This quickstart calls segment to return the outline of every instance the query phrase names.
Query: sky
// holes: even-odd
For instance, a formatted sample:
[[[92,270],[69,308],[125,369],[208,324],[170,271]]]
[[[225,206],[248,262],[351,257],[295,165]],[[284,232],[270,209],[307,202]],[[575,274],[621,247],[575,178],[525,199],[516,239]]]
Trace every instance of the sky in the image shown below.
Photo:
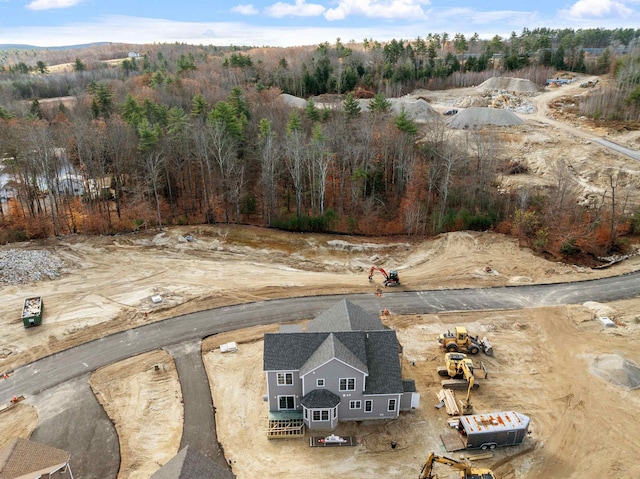
[[[495,0],[491,1],[475,0],[181,0],[0,0],[0,44],[15,44],[45,47],[77,45],[96,42],[139,44],[160,43],[179,43],[226,46],[289,46],[314,45],[325,42],[334,43],[338,38],[343,44],[370,39],[382,42],[392,39],[414,40],[432,33],[464,34],[467,38],[476,33],[485,40],[498,35],[505,38],[526,28],[532,29],[540,27],[581,29],[588,28],[640,28],[640,0]]]

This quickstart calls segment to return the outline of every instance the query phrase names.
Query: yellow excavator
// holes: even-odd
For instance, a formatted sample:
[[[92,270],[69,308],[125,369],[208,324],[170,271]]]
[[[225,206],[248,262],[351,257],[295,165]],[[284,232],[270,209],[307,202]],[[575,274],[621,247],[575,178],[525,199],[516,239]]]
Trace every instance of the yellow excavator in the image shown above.
[[[426,462],[423,467],[419,476],[419,479],[435,479],[439,476],[433,474],[433,467],[434,463],[438,463],[446,465],[459,470],[461,479],[497,479],[494,473],[490,469],[473,468],[465,463],[457,461],[453,459],[442,456],[438,456],[431,452],[428,457]]]
[[[445,353],[445,366],[438,367],[437,371],[440,376],[449,377],[450,379],[441,381],[441,386],[445,389],[467,389],[467,394],[465,400],[461,402],[464,415],[473,414],[473,407],[470,402],[471,391],[480,387],[475,381],[473,360],[472,362],[464,353]],[[482,365],[482,377],[486,378],[488,374],[486,368]]]

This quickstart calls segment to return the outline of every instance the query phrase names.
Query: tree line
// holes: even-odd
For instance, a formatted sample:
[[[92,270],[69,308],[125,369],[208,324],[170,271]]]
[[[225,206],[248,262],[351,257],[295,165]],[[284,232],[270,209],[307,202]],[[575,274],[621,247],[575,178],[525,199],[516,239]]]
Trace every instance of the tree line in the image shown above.
[[[495,176],[510,169],[499,135],[485,129],[454,132],[438,121],[417,125],[406,112],[393,113],[387,97],[431,80],[416,77],[416,61],[425,68],[443,69],[451,55],[462,64],[460,70],[448,69],[442,78],[482,78],[459,53],[461,37],[447,38],[427,36],[425,57],[414,42],[394,41],[381,45],[369,40],[358,46],[352,43],[288,49],[225,49],[180,45],[153,45],[139,58],[127,58],[115,69],[75,56],[73,71],[64,73],[4,71],[0,78],[0,147],[3,169],[16,196],[2,212],[3,241],[73,233],[110,234],[146,227],[219,222],[256,224],[298,231],[327,231],[361,234],[431,235],[459,229],[490,229],[515,234],[538,249],[555,254],[599,254],[621,248],[620,232],[633,230],[635,218],[625,218],[614,208],[587,209],[567,200],[560,211],[546,212],[554,198],[498,190]],[[75,101],[50,103],[37,95],[24,97],[26,83],[32,95],[41,88],[36,83],[66,85]],[[311,95],[326,93],[341,94],[340,109],[321,108]],[[70,179],[66,163],[81,177],[84,193],[81,198],[65,187]],[[282,98],[282,91],[310,98],[303,109],[290,108]],[[363,111],[354,93],[360,89],[374,93],[368,111]],[[638,58],[627,55],[610,60],[615,65],[634,64]],[[552,72],[541,62],[520,72]],[[632,30],[625,46],[632,47],[638,33]],[[608,42],[617,41],[624,31],[613,31]],[[522,36],[528,38],[545,32],[535,31]],[[559,46],[563,40],[549,33]],[[470,40],[469,51],[479,48]],[[515,40],[505,39],[513,50]]]

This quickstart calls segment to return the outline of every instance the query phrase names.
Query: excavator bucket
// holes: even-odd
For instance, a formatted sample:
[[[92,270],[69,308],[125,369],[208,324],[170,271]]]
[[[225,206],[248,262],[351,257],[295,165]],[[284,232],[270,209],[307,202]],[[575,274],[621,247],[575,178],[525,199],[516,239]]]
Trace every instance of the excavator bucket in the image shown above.
[[[481,341],[482,347],[485,354],[489,356],[493,356],[493,349],[491,344],[488,339],[485,336]]]

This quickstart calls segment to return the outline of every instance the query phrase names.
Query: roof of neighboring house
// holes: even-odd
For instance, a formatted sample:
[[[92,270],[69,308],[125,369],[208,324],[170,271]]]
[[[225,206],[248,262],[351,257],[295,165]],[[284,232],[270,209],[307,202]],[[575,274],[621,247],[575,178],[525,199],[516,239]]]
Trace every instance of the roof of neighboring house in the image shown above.
[[[327,310],[321,313],[308,324],[306,328],[306,332],[327,332],[350,331],[362,331],[381,330],[385,329],[380,318],[368,312],[361,307],[343,299]]]
[[[70,456],[69,452],[22,438],[15,438],[0,451],[0,479],[34,479],[38,478],[42,475],[50,473],[62,468],[69,462]]]
[[[228,467],[222,466],[207,457],[192,449],[187,446],[152,475],[150,479],[234,479],[235,476]]]
[[[264,335],[264,346],[263,367],[264,371],[298,371],[303,375],[336,358],[367,375],[365,394],[403,393],[403,387],[399,357],[399,346],[395,331],[383,328],[382,322],[376,317],[347,301],[345,299],[317,317],[312,322],[324,317],[324,322],[331,322],[331,317],[325,313],[332,312],[336,316],[342,317],[342,323],[365,326],[366,330],[338,330],[338,332],[309,332],[309,327],[305,333],[268,333]],[[368,327],[374,327],[378,322],[380,327],[376,330]]]
[[[306,409],[324,409],[333,408],[338,405],[341,401],[340,397],[330,391],[323,389],[314,389],[304,396],[301,403]]]

